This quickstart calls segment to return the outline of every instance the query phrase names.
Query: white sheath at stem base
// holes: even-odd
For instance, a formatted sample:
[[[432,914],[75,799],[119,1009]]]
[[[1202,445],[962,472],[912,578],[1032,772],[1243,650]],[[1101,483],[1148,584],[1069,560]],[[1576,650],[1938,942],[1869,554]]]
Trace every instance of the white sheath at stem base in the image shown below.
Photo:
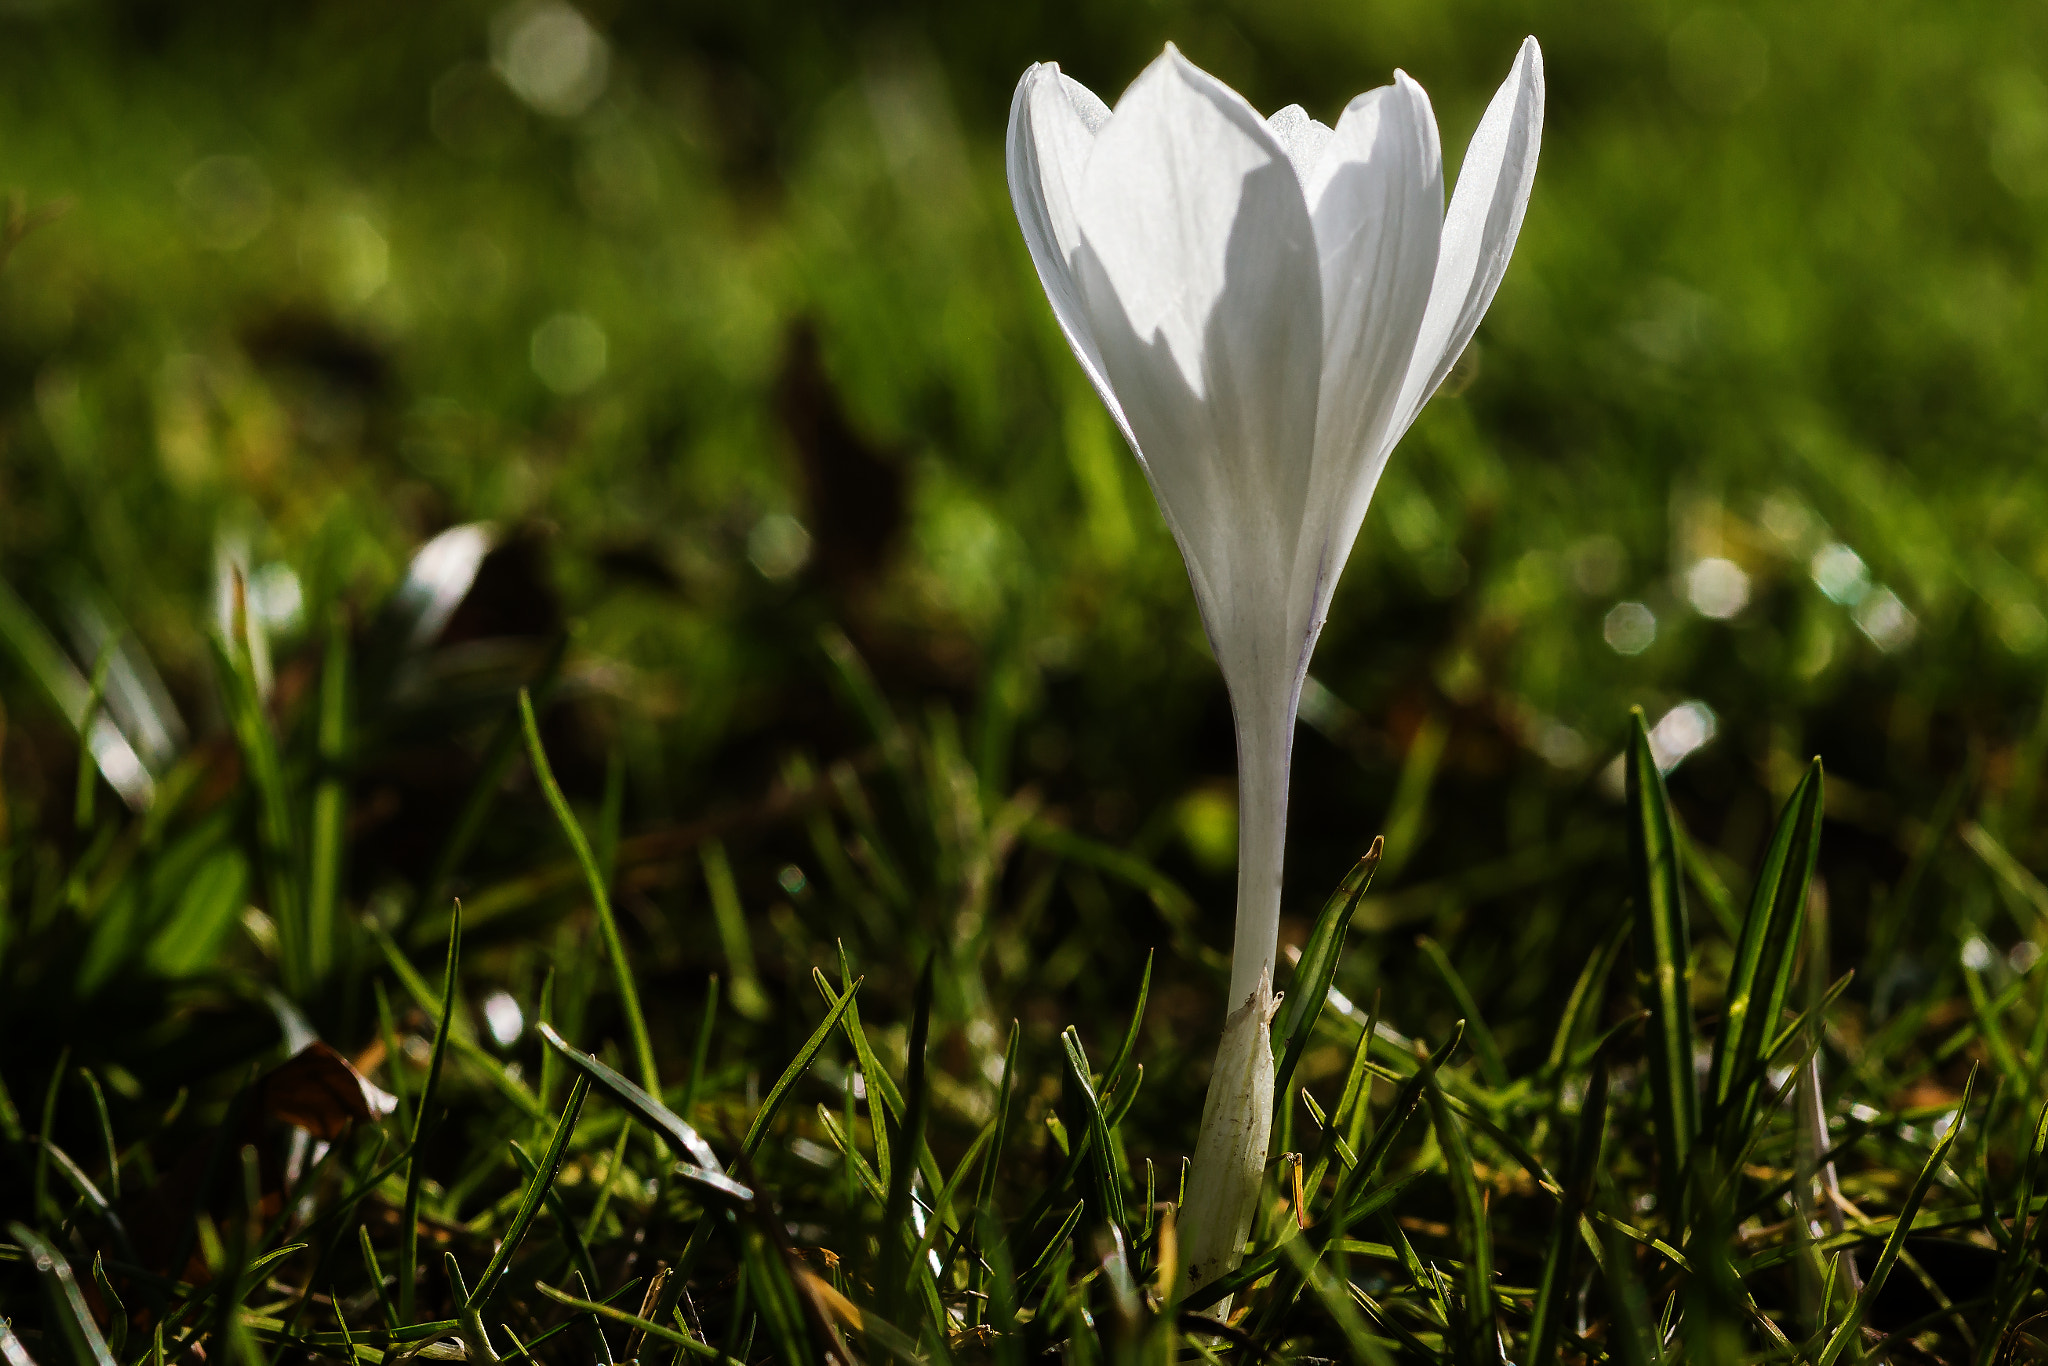
[[[1238,1266],[1256,1208],[1270,1137],[1274,1076],[1269,1029],[1280,1000],[1272,991],[1270,972],[1262,971],[1254,989],[1234,1008],[1226,1023],[1208,1091],[1186,1200],[1178,1224],[1185,1234],[1189,1287],[1198,1287]],[[1221,1317],[1230,1308],[1227,1298],[1208,1312]]]

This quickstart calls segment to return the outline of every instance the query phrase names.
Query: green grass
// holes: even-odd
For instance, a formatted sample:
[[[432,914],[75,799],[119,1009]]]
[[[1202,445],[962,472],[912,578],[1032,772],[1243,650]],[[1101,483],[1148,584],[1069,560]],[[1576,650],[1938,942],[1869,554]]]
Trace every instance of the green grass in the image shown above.
[[[768,1358],[1391,1360],[2001,1360],[2035,1351],[2048,1012],[2044,478],[2048,28],[2012,5],[1225,4],[1005,10],[587,7],[611,46],[605,89],[573,117],[524,105],[490,69],[496,8],[16,6],[0,14],[0,191],[11,191],[0,310],[0,1312],[35,1363],[404,1355]],[[998,138],[1014,76],[1046,57],[1111,95],[1169,38],[1267,109],[1298,99],[1324,118],[1400,64],[1430,89],[1453,159],[1524,32],[1544,42],[1552,111],[1528,226],[1477,348],[1392,461],[1314,664],[1293,796],[1273,1184],[1224,1331],[1176,1281],[1170,1220],[1220,1018],[1233,851],[1229,717],[1170,537],[1048,318],[1005,203]],[[438,610],[406,573],[431,536],[486,520],[489,553]],[[1697,699],[1714,736],[1661,773],[1641,731]],[[1723,620],[1692,576],[1715,558],[1742,570],[1748,602]],[[396,1103],[362,1094],[317,1037]]]
[[[1107,871],[1151,898],[1167,937],[1187,895],[1137,861],[1046,826],[1027,796],[986,801],[943,713],[919,727],[867,696],[875,746],[831,783],[797,794],[844,905],[902,897],[898,925],[941,911],[924,935],[812,962],[815,1000],[787,988],[756,1025],[708,995],[695,1038],[675,1029],[677,973],[632,961],[602,866],[628,841],[602,813],[594,846],[550,775],[537,714],[524,691],[496,704],[523,718],[535,786],[515,795],[567,829],[582,876],[554,887],[561,951],[512,913],[422,917],[395,899],[314,930],[318,860],[275,837],[323,809],[332,726],[270,726],[190,761],[218,771],[182,785],[187,811],[119,812],[40,849],[51,874],[16,912],[5,983],[16,1032],[42,1028],[73,1047],[10,1076],[4,1135],[14,1173],[3,1276],[10,1329],[31,1360],[148,1363],[199,1347],[245,1361],[335,1357],[379,1361],[445,1341],[475,1359],[936,1359],[1299,1357],[1450,1362],[1840,1358],[1873,1352],[1992,1362],[2013,1345],[2038,1301],[2045,999],[2024,956],[2007,965],[1978,940],[1961,960],[1967,998],[1925,992],[1880,1021],[1835,985],[1815,910],[1825,791],[1817,764],[1789,798],[1734,934],[1691,921],[1688,898],[1732,895],[1687,845],[1639,713],[1626,757],[1629,860],[1607,858],[1590,927],[1597,942],[1547,1042],[1520,1019],[1485,1020],[1451,956],[1426,943],[1442,981],[1384,982],[1368,1014],[1342,995],[1380,847],[1339,886],[1310,928],[1274,1038],[1283,1074],[1270,1186],[1240,1271],[1192,1292],[1181,1273],[1173,1210],[1206,1041],[1172,1021],[1204,1018],[1222,958],[1189,946],[1146,968],[1114,1033],[1067,1027],[1028,994],[1043,965],[1001,966],[1061,875]],[[245,911],[243,944],[176,982],[147,964],[152,925],[136,920],[102,979],[154,997],[148,1041],[115,1034],[88,1009],[110,999],[65,979],[122,897],[138,904],[206,838],[243,842],[293,924]],[[224,691],[248,690],[246,645],[222,645]],[[208,790],[241,818],[210,825],[195,807]],[[286,986],[290,952],[332,969]],[[316,1028],[360,1056],[361,1074],[312,1037]],[[1468,1016],[1431,1039],[1446,999]],[[984,1032],[1004,1000],[1025,1018]],[[866,676],[840,640],[841,676]],[[2010,880],[2024,870],[1964,851]]]

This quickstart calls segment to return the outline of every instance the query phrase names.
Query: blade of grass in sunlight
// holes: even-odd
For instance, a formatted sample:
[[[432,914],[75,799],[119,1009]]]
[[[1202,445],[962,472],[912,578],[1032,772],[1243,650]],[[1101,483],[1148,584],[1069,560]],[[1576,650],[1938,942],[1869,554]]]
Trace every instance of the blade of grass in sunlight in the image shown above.
[[[1089,1080],[1089,1067],[1077,1034],[1070,1028],[1060,1036],[1067,1070],[1064,1079],[1079,1103],[1090,1139],[1089,1163],[1094,1179],[1094,1192],[1098,1216],[1120,1233],[1127,1229],[1128,1222],[1108,1126]]]
[[[1815,758],[1783,810],[1765,856],[1737,946],[1724,996],[1723,1017],[1715,1042],[1708,1094],[1719,1111],[1723,1151],[1750,1130],[1761,1080],[1760,1054],[1775,1033],[1789,993],[1818,852],[1825,801],[1821,761]],[[1738,1074],[1752,1078],[1738,1092],[1733,1085]]]
[[[692,1162],[706,1174],[723,1178],[725,1171],[712,1149],[697,1131],[650,1094],[590,1054],[577,1050],[551,1028],[544,1024],[538,1027],[542,1040],[583,1077],[598,1085],[652,1130],[672,1142],[679,1151],[689,1154]],[[749,1201],[753,1195],[743,1187],[735,1187],[733,1198]]]
[[[750,1156],[757,1150],[790,1092],[811,1066],[844,1015],[851,1010],[862,982],[857,979],[830,1009],[770,1089],[749,1127],[741,1146],[742,1156]]]
[[[1349,927],[1359,902],[1369,889],[1386,845],[1377,835],[1369,849],[1357,862],[1322,907],[1301,954],[1275,1024],[1275,1034],[1284,1049],[1275,1076],[1275,1094],[1283,1099],[1320,1016],[1343,951]]]
[[[641,1082],[649,1092],[659,1092],[659,1074],[638,991],[612,909],[607,882],[598,867],[587,838],[554,777],[541,742],[530,694],[522,688],[518,697],[529,761],[540,787],[584,873],[612,969],[614,985],[626,1021]]]
[[[547,1150],[538,1165],[538,1175],[526,1188],[518,1208],[485,1269],[478,1277],[475,1292],[465,1300],[465,1308],[472,1312],[482,1310],[509,1270],[510,1261],[537,1216],[546,1195],[558,1177],[590,1084],[589,1076],[580,1074],[572,1088]]]
[[[1635,920],[1634,939],[1639,991],[1650,1011],[1648,1067],[1655,1109],[1661,1208],[1670,1229],[1682,1230],[1688,1166],[1697,1126],[1697,1096],[1693,1060],[1694,1034],[1688,979],[1690,940],[1669,801],[1641,709],[1633,709],[1625,772]]]

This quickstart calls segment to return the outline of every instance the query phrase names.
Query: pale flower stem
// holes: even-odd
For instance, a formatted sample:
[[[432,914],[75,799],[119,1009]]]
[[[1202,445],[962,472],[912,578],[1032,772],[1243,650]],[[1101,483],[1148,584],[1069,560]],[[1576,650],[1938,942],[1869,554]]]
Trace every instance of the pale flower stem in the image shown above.
[[[1228,1003],[1234,1013],[1265,976],[1270,983],[1276,964],[1288,803],[1294,709],[1290,704],[1284,717],[1239,719],[1239,833],[1237,902]]]
[[[1272,991],[1283,863],[1293,715],[1290,705],[1286,719],[1239,716],[1239,894],[1226,1022],[1206,1100],[1181,1223],[1186,1242],[1190,1284],[1198,1286],[1237,1267],[1252,1222],[1268,1153],[1275,1077],[1268,1029],[1279,1001]],[[1220,1317],[1229,1311],[1227,1299],[1210,1311]]]

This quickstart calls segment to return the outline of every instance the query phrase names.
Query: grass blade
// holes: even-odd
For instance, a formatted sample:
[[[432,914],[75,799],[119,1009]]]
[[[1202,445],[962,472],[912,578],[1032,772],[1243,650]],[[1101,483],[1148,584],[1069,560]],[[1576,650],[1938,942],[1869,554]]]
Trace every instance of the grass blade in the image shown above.
[[[41,1275],[50,1298],[57,1327],[78,1366],[118,1366],[95,1321],[71,1267],[58,1249],[26,1225],[17,1222],[7,1225],[8,1236],[25,1251],[32,1267]]]
[[[1076,1031],[1070,1026],[1061,1036],[1067,1071],[1066,1081],[1072,1086],[1082,1108],[1090,1138],[1090,1162],[1095,1179],[1096,1215],[1122,1234],[1127,1231],[1127,1218],[1109,1131],[1095,1092],[1090,1084],[1088,1063]]]
[[[460,902],[453,907],[438,1022],[427,1073],[417,1098],[412,1135],[406,1160],[407,1173],[399,1239],[398,1302],[400,1318],[406,1323],[413,1319],[416,1294],[419,1210],[425,1174],[421,1151],[424,1139],[434,1123],[434,1106],[455,1015],[462,922]]]
[[[290,806],[275,737],[258,694],[246,643],[246,613],[242,604],[243,584],[237,573],[233,636],[225,640],[215,635],[210,641],[220,677],[224,705],[256,799],[256,826],[270,900],[269,912],[276,927],[284,988],[288,996],[302,1000],[308,986],[305,928],[292,879],[297,866]]]
[[[588,1075],[579,1075],[572,1087],[564,1110],[534,1179],[529,1183],[511,1223],[507,1227],[465,1307],[470,1312],[481,1311],[509,1267],[510,1260],[523,1240],[560,1171],[583,1104],[591,1084]]]
[[[1148,950],[1137,999],[1129,1026],[1117,1053],[1103,1076],[1102,1094],[1106,1099],[1121,1092],[1123,1080],[1131,1066],[1149,998],[1156,950]]]
[[[731,1201],[745,1203],[755,1198],[750,1188],[728,1178],[709,1145],[700,1134],[661,1102],[628,1079],[593,1056],[574,1048],[548,1025],[538,1026],[543,1041],[590,1081],[600,1087],[637,1118],[674,1143],[679,1150],[689,1154],[692,1161],[677,1164],[677,1174]]]
[[[79,729],[77,752],[73,823],[74,831],[89,831],[95,821],[95,798],[97,790],[97,764],[92,745],[92,729],[103,708],[107,675],[113,653],[111,639],[101,650],[92,672],[82,725]]]
[[[331,613],[320,688],[317,742],[318,778],[314,790],[310,821],[307,909],[307,966],[313,982],[323,981],[333,963],[346,808],[346,789],[343,773],[348,731],[349,644],[345,616],[338,605]]]
[[[1349,926],[1361,898],[1369,888],[1384,851],[1384,841],[1376,836],[1371,847],[1356,863],[1320,911],[1292,977],[1275,1028],[1285,1047],[1275,1078],[1275,1095],[1285,1101],[1291,1080],[1323,1008],[1341,956]]]
[[[712,1035],[716,1023],[720,992],[721,979],[714,973],[707,978],[706,996],[699,1027],[693,1048],[690,1067],[677,1111],[685,1122],[691,1122],[698,1093],[701,1087],[707,1066]]]
[[[1714,1048],[1709,1094],[1720,1115],[1721,1147],[1727,1151],[1749,1129],[1762,1081],[1761,1053],[1773,1037],[1790,988],[1810,884],[1817,860],[1824,803],[1822,762],[1816,757],[1785,806],[1767,851],[1742,928],[1724,999],[1723,1019]],[[1753,1072],[1753,1078],[1745,1087],[1736,1085],[1736,1076]]]
[[[1668,796],[1652,749],[1642,710],[1631,711],[1631,734],[1625,765],[1635,917],[1634,939],[1639,989],[1651,1013],[1647,1051],[1660,1164],[1661,1206],[1672,1230],[1682,1231],[1688,1163],[1697,1129],[1697,1101],[1693,1062],[1693,1020],[1686,976],[1690,948],[1679,855]]]
[[[1974,1066],[1948,1131],[1937,1142],[1910,1189],[1865,1284],[1842,1322],[1835,1328],[1816,1359],[1816,1366],[1833,1366],[1856,1339],[1890,1273],[1902,1253],[1917,1212],[1964,1127],[1977,1075]]]
[[[555,1218],[559,1235],[569,1257],[572,1268],[588,1285],[597,1275],[592,1256],[580,1228],[562,1199],[559,1189],[551,1184],[544,1189],[544,1201]],[[508,1144],[524,1180],[530,1183],[538,1182],[541,1168],[517,1141]]]
[[[610,901],[607,880],[600,870],[590,845],[554,776],[543,749],[529,692],[523,688],[519,696],[520,714],[532,769],[587,881],[614,976],[614,983],[626,1020],[643,1086],[650,1092],[658,1094],[660,1082],[651,1041],[634,980]]]
[[[861,983],[858,979],[839,999],[809,1037],[765,1097],[741,1145],[742,1154],[749,1157],[755,1152],[794,1085],[808,1071],[830,1035],[851,1008]],[[914,1055],[912,1064],[915,1069],[920,1063]]]

